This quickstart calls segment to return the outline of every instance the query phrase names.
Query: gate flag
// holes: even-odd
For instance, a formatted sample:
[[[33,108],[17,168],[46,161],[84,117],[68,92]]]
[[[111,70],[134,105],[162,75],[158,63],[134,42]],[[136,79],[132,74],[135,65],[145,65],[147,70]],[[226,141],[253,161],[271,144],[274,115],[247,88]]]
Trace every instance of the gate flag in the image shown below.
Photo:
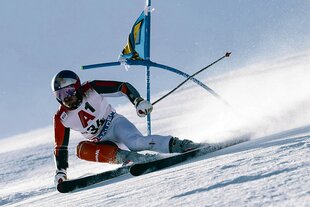
[[[119,58],[121,61],[122,59],[129,60],[144,60],[145,58],[145,28],[146,30],[145,23],[145,13],[144,10],[134,24],[129,35],[127,43],[122,51],[122,53]]]

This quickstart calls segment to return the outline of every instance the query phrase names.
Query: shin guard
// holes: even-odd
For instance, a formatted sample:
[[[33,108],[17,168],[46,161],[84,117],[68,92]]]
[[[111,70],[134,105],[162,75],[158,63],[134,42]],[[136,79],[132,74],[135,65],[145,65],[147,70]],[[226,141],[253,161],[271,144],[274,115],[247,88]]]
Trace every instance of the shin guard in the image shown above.
[[[88,141],[81,141],[77,146],[76,153],[79,158],[84,160],[98,162],[112,163],[116,163],[116,156],[118,149],[117,145],[112,142],[102,143],[96,143]]]

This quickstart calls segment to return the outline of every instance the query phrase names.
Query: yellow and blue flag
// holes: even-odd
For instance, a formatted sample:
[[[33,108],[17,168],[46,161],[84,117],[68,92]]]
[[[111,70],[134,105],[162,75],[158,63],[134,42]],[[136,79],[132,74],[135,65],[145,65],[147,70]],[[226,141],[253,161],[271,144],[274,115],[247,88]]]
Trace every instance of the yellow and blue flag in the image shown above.
[[[122,54],[120,55],[120,59],[133,60],[144,60],[145,58],[145,34],[146,30],[145,21],[145,13],[144,10],[134,24],[129,35],[127,43],[122,51]]]

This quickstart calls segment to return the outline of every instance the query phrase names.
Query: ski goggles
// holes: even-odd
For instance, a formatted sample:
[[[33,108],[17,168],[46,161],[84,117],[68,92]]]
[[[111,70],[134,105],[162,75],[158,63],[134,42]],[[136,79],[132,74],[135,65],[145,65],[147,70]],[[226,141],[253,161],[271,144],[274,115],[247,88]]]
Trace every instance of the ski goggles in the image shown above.
[[[76,90],[74,86],[75,85],[71,85],[69,86],[68,86],[64,88],[58,90],[54,92],[55,95],[60,101],[65,102],[66,102],[66,100],[75,95],[76,95]]]

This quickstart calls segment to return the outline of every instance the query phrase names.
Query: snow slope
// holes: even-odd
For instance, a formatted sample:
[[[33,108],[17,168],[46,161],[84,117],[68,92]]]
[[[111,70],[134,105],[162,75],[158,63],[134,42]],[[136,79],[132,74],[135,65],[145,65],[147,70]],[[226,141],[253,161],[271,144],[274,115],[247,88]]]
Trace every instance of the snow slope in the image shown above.
[[[277,60],[254,64],[234,72],[207,80],[207,84],[221,95],[231,106],[226,106],[199,87],[189,84],[165,100],[156,105],[153,114],[153,133],[177,135],[182,138],[190,138],[196,141],[217,143],[237,138],[244,135],[251,135],[250,141],[212,153],[175,167],[138,177],[127,175],[94,186],[81,191],[62,195],[55,190],[53,184],[54,172],[52,126],[47,128],[1,140],[0,159],[0,205],[5,206],[310,206],[310,88],[309,51]],[[74,155],[75,147],[81,139],[78,133],[72,133],[69,149],[70,151],[68,177],[73,178],[114,168],[118,166],[80,161]],[[128,117],[145,133],[144,120],[137,118],[134,108],[128,104],[117,107],[117,111]],[[165,93],[157,94],[154,100]]]

